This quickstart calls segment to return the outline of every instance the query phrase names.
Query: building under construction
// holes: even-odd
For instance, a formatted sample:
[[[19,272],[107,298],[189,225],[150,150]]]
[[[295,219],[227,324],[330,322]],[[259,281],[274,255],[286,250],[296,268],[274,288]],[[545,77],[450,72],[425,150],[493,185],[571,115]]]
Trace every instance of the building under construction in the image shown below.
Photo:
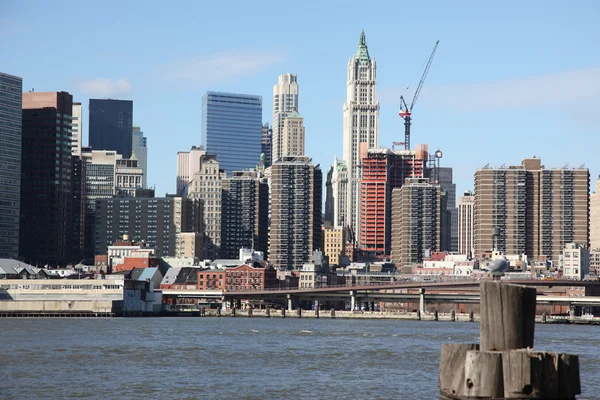
[[[359,244],[361,250],[375,255],[390,255],[391,248],[392,190],[402,186],[407,178],[423,178],[428,158],[428,145],[418,145],[417,150],[381,149],[370,149],[363,152],[362,157],[362,173],[360,191],[360,221]]]

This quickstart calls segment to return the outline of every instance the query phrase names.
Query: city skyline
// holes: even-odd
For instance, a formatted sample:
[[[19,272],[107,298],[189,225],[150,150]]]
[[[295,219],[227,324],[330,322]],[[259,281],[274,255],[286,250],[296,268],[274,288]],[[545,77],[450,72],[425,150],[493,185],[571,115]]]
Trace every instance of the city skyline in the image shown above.
[[[208,90],[257,94],[269,100],[273,82],[281,73],[296,73],[303,84],[303,114],[306,130],[306,154],[326,170],[334,156],[342,157],[342,111],[346,65],[363,27],[368,38],[369,50],[378,60],[378,99],[381,104],[379,146],[390,147],[392,141],[402,140],[404,126],[397,114],[399,94],[412,95],[421,67],[436,39],[441,44],[414,114],[412,143],[428,143],[432,149],[443,149],[442,166],[453,166],[458,193],[473,189],[473,172],[488,163],[498,166],[536,155],[551,167],[587,165],[593,180],[600,172],[600,163],[593,154],[600,122],[592,107],[600,92],[600,56],[589,50],[600,31],[593,18],[599,6],[591,1],[566,11],[556,3],[541,8],[531,4],[519,7],[519,17],[510,11],[511,6],[468,3],[459,8],[440,3],[433,11],[423,4],[401,8],[415,16],[396,28],[399,5],[387,4],[355,14],[359,2],[340,8],[326,3],[318,16],[309,8],[299,11],[298,18],[311,28],[293,27],[284,45],[276,24],[259,26],[254,35],[243,36],[251,18],[222,38],[202,39],[216,24],[209,18],[201,28],[191,22],[200,9],[206,15],[221,15],[225,10],[219,5],[189,5],[188,13],[169,13],[152,4],[140,11],[134,4],[124,6],[121,15],[136,13],[136,22],[129,19],[115,21],[115,29],[100,37],[100,25],[86,24],[74,15],[86,14],[89,5],[27,7],[10,1],[1,21],[0,49],[13,56],[4,61],[3,72],[23,78],[23,91],[69,91],[83,106],[84,145],[87,140],[89,98],[133,99],[136,124],[142,126],[149,141],[149,186],[156,186],[158,193],[174,193],[175,157],[177,151],[199,144],[201,95]],[[71,17],[73,24],[67,28],[79,33],[75,39],[85,53],[75,61],[74,56],[53,54],[45,44],[50,38],[34,35],[36,42],[27,36],[33,26],[41,30],[54,19]],[[232,11],[235,15],[275,15],[274,3],[263,3],[255,11],[243,4]],[[155,41],[155,34],[142,22],[158,18],[174,32],[163,31],[166,39]],[[120,31],[137,28],[126,46],[113,46]],[[335,11],[343,24],[335,24],[335,29],[319,25]],[[200,38],[192,47],[185,39],[173,46],[173,37],[182,35]],[[270,106],[263,106],[263,123],[272,121]],[[110,15],[117,3],[108,2],[100,13]],[[404,32],[421,33],[406,41],[399,41]],[[83,46],[96,36],[93,53]],[[34,60],[39,57],[48,60],[42,69]],[[68,27],[57,26],[58,35]],[[566,131],[570,140],[560,141]],[[304,62],[306,53],[315,56]]]

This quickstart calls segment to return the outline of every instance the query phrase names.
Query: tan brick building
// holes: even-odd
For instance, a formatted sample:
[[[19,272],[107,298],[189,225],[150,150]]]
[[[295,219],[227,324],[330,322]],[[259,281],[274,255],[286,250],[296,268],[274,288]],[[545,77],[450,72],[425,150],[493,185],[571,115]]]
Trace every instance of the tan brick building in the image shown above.
[[[520,166],[493,168],[486,167],[475,172],[474,238],[475,256],[479,257],[484,253],[492,249],[492,227],[499,227],[498,249],[508,255],[516,255],[525,254],[529,257],[536,258],[543,256],[557,260],[566,243],[575,243],[589,247],[589,170],[584,168],[568,169],[549,169],[542,166],[540,158],[524,159]]]
[[[323,228],[323,250],[325,254],[329,257],[329,261],[330,265],[339,265],[340,260],[340,256],[345,255],[345,242],[346,240],[345,235],[344,228],[340,227],[335,228]]]

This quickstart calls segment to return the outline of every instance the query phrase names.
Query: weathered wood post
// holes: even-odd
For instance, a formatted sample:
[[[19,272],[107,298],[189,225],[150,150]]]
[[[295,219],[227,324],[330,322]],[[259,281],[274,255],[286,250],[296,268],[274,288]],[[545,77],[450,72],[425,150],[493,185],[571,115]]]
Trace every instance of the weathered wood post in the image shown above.
[[[335,318],[335,310],[333,307],[331,310],[331,318]]]
[[[453,310],[451,313],[451,321],[454,322],[456,321],[456,312]]]
[[[221,317],[221,307],[218,307],[217,310],[217,317]]]
[[[320,312],[319,307],[318,305],[315,309],[315,318],[318,319],[320,318]]]
[[[547,323],[547,315],[545,312],[542,314],[541,321],[543,324]]]
[[[436,309],[434,312],[434,321],[438,321],[438,312]]]
[[[236,309],[234,306],[231,310],[231,317],[236,317]]]
[[[302,317],[302,308],[300,307],[298,307],[297,312],[297,317],[300,318]]]
[[[469,322],[474,322],[474,312],[472,311],[470,311],[469,316]]]
[[[416,318],[419,322],[421,319],[421,312],[422,311],[418,310],[416,312]]]
[[[270,318],[271,316],[270,310],[271,311],[270,307],[267,307],[266,310],[266,318]]]
[[[487,399],[499,398],[512,399],[520,398],[537,399],[574,399],[581,391],[579,377],[579,367],[578,356],[565,354],[538,352],[533,351],[535,319],[536,293],[535,288],[505,284],[498,281],[483,281],[480,287],[480,345],[462,345],[442,344],[439,375],[440,399],[464,399],[468,398]]]
[[[286,317],[286,312],[285,308],[282,308],[281,311],[281,317],[284,318]]]
[[[251,305],[250,307],[249,305],[247,313],[248,317],[252,317],[253,313],[253,309]]]

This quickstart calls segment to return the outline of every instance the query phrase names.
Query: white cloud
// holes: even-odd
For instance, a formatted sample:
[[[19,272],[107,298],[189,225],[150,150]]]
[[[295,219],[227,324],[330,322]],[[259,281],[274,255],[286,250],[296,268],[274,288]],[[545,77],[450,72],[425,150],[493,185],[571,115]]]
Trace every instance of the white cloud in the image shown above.
[[[261,71],[270,65],[281,61],[285,58],[281,54],[264,52],[224,52],[180,62],[171,65],[165,68],[162,77],[171,80],[181,81],[187,85],[200,86],[212,83],[226,81],[239,77],[256,73]]]
[[[529,109],[553,107],[569,107],[570,111],[575,111],[573,106],[587,103],[592,100],[600,100],[600,67],[590,68],[504,81],[445,85],[429,87],[425,86],[421,95],[423,101],[435,103],[455,109],[462,110],[488,110]],[[381,101],[398,101],[399,95],[404,91],[399,89],[381,89]]]
[[[76,81],[75,84],[76,88],[84,94],[91,96],[107,97],[130,94],[132,91],[132,86],[128,79],[124,78],[116,80],[112,80],[104,78],[95,78],[93,79]]]

